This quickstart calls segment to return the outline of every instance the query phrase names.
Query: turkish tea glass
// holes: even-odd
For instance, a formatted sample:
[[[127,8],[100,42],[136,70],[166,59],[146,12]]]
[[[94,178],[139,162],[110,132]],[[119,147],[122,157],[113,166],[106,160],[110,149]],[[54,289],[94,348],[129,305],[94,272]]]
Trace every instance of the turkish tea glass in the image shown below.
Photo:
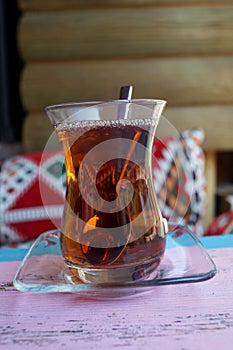
[[[127,283],[150,278],[156,270],[164,254],[166,238],[166,228],[157,201],[152,176],[151,165],[152,147],[157,125],[166,102],[162,100],[126,100],[98,101],[80,103],[72,103],[45,107],[45,110],[55,129],[61,142],[65,158],[67,184],[60,239],[62,254],[71,273],[73,282],[81,280],[87,283]]]

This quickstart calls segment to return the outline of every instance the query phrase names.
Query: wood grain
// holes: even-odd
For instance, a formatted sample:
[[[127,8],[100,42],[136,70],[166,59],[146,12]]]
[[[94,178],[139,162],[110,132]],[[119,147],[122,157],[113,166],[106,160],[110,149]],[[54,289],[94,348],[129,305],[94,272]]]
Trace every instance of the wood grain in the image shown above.
[[[216,152],[212,151],[207,151],[206,153],[205,173],[207,188],[206,208],[205,219],[206,228],[211,223],[216,211],[216,205],[215,201],[216,197],[217,179],[217,167]]]
[[[23,144],[23,148],[25,152],[30,152],[39,151],[43,150],[48,142],[50,137],[53,132],[53,128],[49,120],[45,114],[46,113],[40,112],[42,113],[36,113],[31,116],[27,115],[24,122],[22,133]],[[51,147],[56,143],[52,142]]]
[[[233,57],[207,57],[205,58],[188,58],[125,60],[87,61],[28,63],[23,72],[21,79],[21,91],[22,101],[26,110],[33,111],[40,111],[45,105],[73,101],[104,99],[113,99],[119,96],[119,87],[123,85],[134,85],[134,98],[161,98],[167,100],[169,106],[233,104],[232,86],[233,82]]]
[[[203,144],[203,148],[208,151],[229,151],[233,150],[233,132],[232,134],[233,126],[233,105],[224,105],[220,106],[216,105],[209,106],[177,107],[165,109],[164,114],[167,118],[175,127],[179,131],[190,129],[199,127],[203,129],[205,133],[205,139]]]
[[[40,0],[18,0],[18,3],[21,10],[26,11],[43,11],[75,9],[95,7],[95,8],[112,7],[118,7],[153,6],[179,6],[183,5],[187,6],[204,5],[209,4],[209,6],[226,4],[227,5],[232,5],[232,0],[194,0],[100,0],[58,0],[54,1]]]
[[[102,349],[140,349],[144,347],[149,350],[158,348],[175,350],[182,349],[195,350],[218,349],[231,350],[233,338],[233,323],[232,282],[233,278],[232,259],[232,248],[210,249],[209,251],[218,268],[218,274],[211,280],[199,283],[155,287],[152,292],[126,299],[112,300],[93,300],[80,297],[75,293],[41,294],[22,293],[14,290],[11,283],[17,267],[17,262],[0,263],[0,280],[5,283],[0,293],[0,331],[1,335],[0,348],[5,349],[24,349],[28,347],[33,350],[42,348],[51,349],[94,349],[98,347]]]
[[[18,42],[21,54],[24,60],[56,60],[86,58],[147,57],[177,55],[233,54],[233,7],[222,6],[213,8],[205,7],[158,8],[122,9],[103,9],[99,11],[91,10],[81,11],[41,12],[27,13],[22,17],[18,30]]]

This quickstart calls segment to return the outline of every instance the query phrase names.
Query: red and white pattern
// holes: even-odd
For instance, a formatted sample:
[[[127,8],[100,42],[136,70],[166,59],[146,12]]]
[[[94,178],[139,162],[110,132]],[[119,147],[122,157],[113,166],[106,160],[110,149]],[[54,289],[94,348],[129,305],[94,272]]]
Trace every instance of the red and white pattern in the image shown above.
[[[42,157],[42,153],[38,153],[16,156],[4,162],[0,174],[0,243],[15,242],[29,240],[35,238],[41,233],[46,230],[52,229],[57,226],[60,226],[60,223],[64,200],[64,187],[60,186],[61,182],[61,166],[63,163],[63,157],[61,153],[55,153],[51,152]],[[49,199],[48,205],[44,206],[40,191],[41,186]]]
[[[204,154],[200,145],[204,138],[203,130],[197,129],[186,131],[176,136],[172,136],[162,140],[155,140],[153,147],[153,152],[152,165],[154,182],[160,208],[164,217],[169,221],[186,223],[198,236],[203,235],[204,229],[202,220],[205,213],[206,197],[206,185],[204,172],[205,162]]]
[[[233,234],[233,194],[230,195],[227,195],[225,198],[228,203],[229,201],[230,207],[228,211],[228,212],[221,214],[218,216],[211,222],[206,231],[206,235],[220,235]]]
[[[0,173],[0,244],[30,240],[36,238],[40,233],[60,226],[64,202],[65,180],[64,158],[61,152],[43,152],[12,157],[3,163]],[[200,144],[204,135],[198,130],[187,131],[176,137],[172,137],[162,140],[155,140],[154,145],[152,162],[154,183],[159,203],[163,216],[169,220],[186,222],[198,235],[202,235],[202,218],[204,214],[206,189],[204,171],[204,156]]]
[[[207,236],[218,235],[233,234],[233,210],[228,211],[230,212],[224,213],[215,218],[211,224],[209,225],[207,230],[206,233]]]

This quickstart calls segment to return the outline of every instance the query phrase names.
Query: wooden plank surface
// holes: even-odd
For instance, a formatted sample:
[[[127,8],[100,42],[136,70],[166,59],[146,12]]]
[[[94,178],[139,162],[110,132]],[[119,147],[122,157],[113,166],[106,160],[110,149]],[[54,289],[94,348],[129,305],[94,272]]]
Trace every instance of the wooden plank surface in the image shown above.
[[[233,151],[233,105],[211,105],[209,106],[178,107],[168,108],[164,110],[164,115],[172,124],[179,131],[195,128],[199,127],[203,129],[205,134],[205,138],[202,146],[205,150],[210,151]]]
[[[72,293],[48,294],[24,294],[15,290],[12,286],[12,280],[19,262],[0,262],[0,279],[1,283],[0,298],[0,348],[15,350],[30,348],[31,350],[44,348],[49,349],[94,349],[98,348],[103,349],[140,349],[145,348],[149,350],[158,348],[176,350],[180,349],[195,350],[218,349],[231,350],[233,339],[233,310],[232,291],[233,285],[232,248],[209,249],[218,269],[218,273],[214,278],[208,281],[199,283],[156,287],[149,293],[126,299],[113,300],[109,299],[101,300],[88,299]]]
[[[120,85],[134,85],[134,98],[161,98],[167,100],[169,106],[201,105],[233,104],[232,86],[233,82],[233,57],[208,57],[204,58],[188,58],[123,60],[77,61],[61,62],[27,63],[21,78],[21,91],[22,101],[26,110],[35,111],[41,110],[45,105],[73,101],[104,99],[113,99],[118,97]]]
[[[84,11],[38,12],[27,13],[22,17],[18,30],[18,42],[21,54],[24,60],[42,60],[51,59],[56,60],[60,59],[122,57],[135,57],[197,54],[233,54],[233,7],[221,6],[212,8],[208,7],[155,8],[123,9],[103,9],[99,11],[94,10]]]
[[[215,216],[216,210],[216,200],[217,178],[217,159],[216,152],[212,151],[208,151],[205,155],[205,173],[207,190],[206,197],[206,210],[204,219],[205,221],[205,227],[207,228],[209,224],[210,225],[212,221]]]
[[[212,6],[215,5],[232,4],[232,0],[100,0],[58,0],[54,1],[40,0],[18,0],[18,3],[21,9],[25,11],[29,11],[42,10],[42,11],[57,10],[73,9],[96,7],[96,8],[111,7],[120,7],[151,6],[174,6],[187,5],[191,6],[196,5],[204,5],[208,4]]]
[[[22,130],[23,147],[26,152],[40,151],[44,149],[46,145],[49,140],[50,136],[53,132],[53,128],[48,118],[45,114],[46,113],[40,112],[42,113],[36,113],[31,115],[27,115],[25,118]]]

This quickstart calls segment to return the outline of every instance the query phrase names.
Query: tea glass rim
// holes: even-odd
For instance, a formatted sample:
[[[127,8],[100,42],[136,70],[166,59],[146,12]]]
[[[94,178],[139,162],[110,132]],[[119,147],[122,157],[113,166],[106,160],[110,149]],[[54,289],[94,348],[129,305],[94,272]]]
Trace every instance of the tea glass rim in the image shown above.
[[[71,102],[64,102],[66,103],[48,105],[44,107],[45,112],[62,109],[79,107],[87,105],[86,106],[88,107],[96,105],[100,105],[106,103],[130,103],[141,104],[145,103],[153,105],[153,104],[162,105],[166,105],[167,101],[162,99],[129,99],[131,100],[123,99],[107,99],[105,100],[91,100],[87,101]]]

